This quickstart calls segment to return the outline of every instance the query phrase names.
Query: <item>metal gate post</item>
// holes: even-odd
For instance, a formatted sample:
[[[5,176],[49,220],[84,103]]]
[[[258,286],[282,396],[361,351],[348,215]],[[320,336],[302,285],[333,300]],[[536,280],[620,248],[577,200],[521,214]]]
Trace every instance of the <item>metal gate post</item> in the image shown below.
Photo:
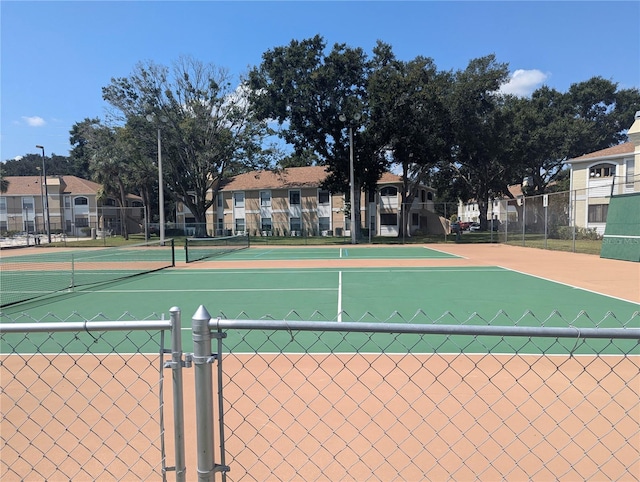
[[[184,434],[184,422],[183,387],[182,371],[183,365],[182,355],[181,324],[181,313],[180,309],[176,307],[170,308],[172,340],[172,360],[171,364],[173,379],[174,424],[175,463],[176,477],[176,482],[186,482],[186,476]]]
[[[212,354],[211,335],[209,327],[210,315],[202,304],[193,316],[192,321],[192,332],[194,349],[193,358],[195,381],[195,394],[197,441],[197,470],[199,482],[213,482],[215,470],[214,451],[213,401],[212,380],[212,363],[215,358]]]

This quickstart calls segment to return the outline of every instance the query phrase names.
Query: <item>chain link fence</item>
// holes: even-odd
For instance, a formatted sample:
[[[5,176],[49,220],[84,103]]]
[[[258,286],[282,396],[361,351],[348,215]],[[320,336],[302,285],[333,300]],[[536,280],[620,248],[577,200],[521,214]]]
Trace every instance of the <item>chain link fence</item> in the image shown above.
[[[178,310],[173,308],[171,321],[122,320],[111,322],[93,319],[32,320],[24,315],[3,318],[0,324],[2,395],[0,470],[3,480],[53,479],[78,480],[163,480],[174,471],[175,480],[471,480],[523,479],[638,480],[640,460],[640,312],[624,321],[611,314],[593,321],[585,312],[569,320],[556,312],[541,320],[529,312],[514,320],[501,312],[489,321],[475,315],[464,321],[445,316],[434,320],[419,312],[411,319],[372,320],[369,315],[356,320],[331,321],[318,313],[307,322],[292,312],[286,319],[234,320],[213,317],[201,306],[191,320],[193,353],[182,356]],[[193,372],[194,391],[180,390],[182,368]],[[188,440],[196,439],[197,453],[187,454],[188,478],[183,455],[185,432]],[[195,406],[195,421],[181,429],[184,405]],[[172,373],[174,399],[163,392],[169,368]],[[173,434],[173,452],[164,439],[167,433]],[[170,335],[172,349],[162,348]]]
[[[146,222],[144,207],[130,207],[104,206],[91,211],[78,212],[73,215],[67,214],[63,221],[58,213],[51,217],[50,221],[46,223],[44,213],[40,212],[26,211],[18,215],[14,214],[6,217],[6,221],[0,221],[0,247],[38,246],[50,242],[64,244],[69,241],[96,239],[102,239],[104,245],[109,244],[109,238],[125,235],[149,238],[159,233],[158,225]]]
[[[640,469],[640,355],[636,316],[623,327],[608,330],[588,322],[592,328],[576,329],[576,321],[555,316],[529,328],[524,320],[511,320],[510,326],[491,325],[474,317],[459,325],[447,325],[420,315],[406,323],[392,320],[374,322],[310,322],[266,320],[216,320],[211,326],[225,334],[221,390],[224,395],[224,424],[229,480],[487,480],[578,479],[635,480]],[[634,339],[617,338],[633,334]]]
[[[548,249],[595,254],[600,253],[602,237],[606,223],[606,206],[608,202],[608,195],[601,202],[606,204],[587,205],[586,200],[589,196],[588,190],[558,192],[535,196],[521,197],[515,200],[500,200],[493,203],[493,216],[497,218],[496,213],[503,213],[495,229],[498,241],[504,243]],[[599,208],[602,212],[596,216],[594,208]]]
[[[17,316],[9,324],[6,315],[0,324],[0,375],[2,386],[0,397],[2,412],[0,427],[0,478],[4,480],[166,480],[167,471],[185,472],[166,465],[164,414],[165,404],[172,410],[176,403],[166,399],[164,392],[164,343],[171,344],[170,329],[177,321],[154,321],[130,320],[125,314],[120,321],[102,321],[99,316],[88,321],[76,313],[63,321],[48,313],[43,319],[33,320],[26,315]],[[179,454],[183,453],[177,444],[172,453],[177,463],[184,463]],[[168,433],[180,434],[183,428],[175,422]]]

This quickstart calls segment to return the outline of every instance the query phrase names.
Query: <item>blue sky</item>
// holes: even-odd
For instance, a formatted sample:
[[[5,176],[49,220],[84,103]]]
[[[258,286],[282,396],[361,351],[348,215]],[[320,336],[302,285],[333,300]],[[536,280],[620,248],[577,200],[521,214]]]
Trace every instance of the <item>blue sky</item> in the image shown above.
[[[46,154],[69,155],[69,129],[87,117],[105,118],[106,103],[101,99],[101,88],[108,85],[112,77],[128,77],[137,62],[149,60],[168,66],[182,54],[226,68],[237,77],[261,62],[261,55],[271,48],[320,34],[329,46],[338,41],[370,52],[378,39],[391,44],[398,58],[408,60],[420,55],[432,58],[440,70],[464,69],[471,59],[495,53],[498,61],[508,63],[514,77],[510,90],[525,95],[544,84],[564,92],[573,84],[598,75],[618,83],[621,88],[640,88],[640,1],[532,1],[374,1],[226,1],[106,1],[0,1],[1,42],[1,92],[0,161],[39,151],[34,145],[45,145]]]

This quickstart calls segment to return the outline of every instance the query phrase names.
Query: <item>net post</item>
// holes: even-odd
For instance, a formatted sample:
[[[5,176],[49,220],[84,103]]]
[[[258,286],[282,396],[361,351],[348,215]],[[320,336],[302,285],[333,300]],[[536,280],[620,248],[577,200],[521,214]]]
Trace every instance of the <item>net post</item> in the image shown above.
[[[74,291],[75,285],[75,257],[73,253],[71,253],[71,277],[70,282],[69,291]]]
[[[171,266],[174,267],[176,266],[175,255],[175,242],[174,238],[171,238],[170,243],[171,241],[171,254],[172,262]]]

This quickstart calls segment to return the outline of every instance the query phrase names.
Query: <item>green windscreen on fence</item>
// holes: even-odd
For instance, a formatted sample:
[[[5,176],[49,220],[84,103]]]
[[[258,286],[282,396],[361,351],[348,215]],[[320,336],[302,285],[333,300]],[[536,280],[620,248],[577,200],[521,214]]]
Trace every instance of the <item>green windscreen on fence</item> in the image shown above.
[[[612,196],[609,203],[605,231],[602,244],[601,254],[601,258],[615,259],[640,262],[640,193],[627,194]]]

